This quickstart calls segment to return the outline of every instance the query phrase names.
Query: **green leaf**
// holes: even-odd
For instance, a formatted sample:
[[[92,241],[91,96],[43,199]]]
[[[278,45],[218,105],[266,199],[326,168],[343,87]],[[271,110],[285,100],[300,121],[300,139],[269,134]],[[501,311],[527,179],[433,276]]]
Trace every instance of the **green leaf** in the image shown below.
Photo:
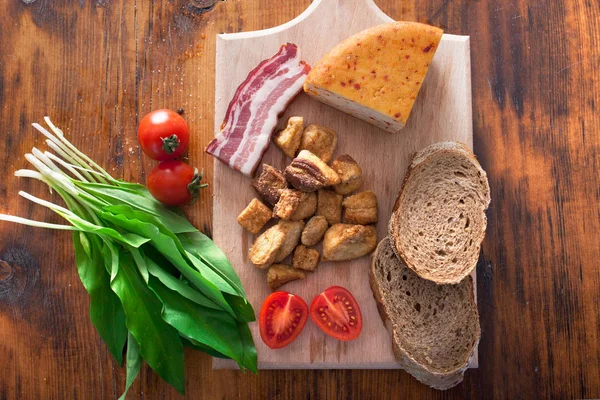
[[[135,234],[129,233],[121,234],[113,229],[105,227],[98,226],[87,222],[83,223],[81,221],[71,220],[69,222],[78,229],[83,232],[104,236],[106,236],[120,243],[136,248],[149,241],[149,239],[140,236]]]
[[[77,181],[73,181],[76,185],[90,194],[100,198],[114,205],[126,204],[133,208],[150,214],[156,217],[171,231],[175,233],[193,232],[198,230],[188,221],[186,217],[178,214],[151,197],[146,188],[140,185],[115,186],[111,185],[95,183],[88,183]]]
[[[126,365],[126,385],[123,394],[119,398],[119,400],[125,400],[127,392],[137,377],[141,368],[142,360],[140,353],[140,348],[133,335],[129,331],[128,336],[127,346]]]
[[[194,340],[194,339],[189,338],[184,335],[180,333],[184,346],[203,352],[213,357],[225,359],[230,359],[230,358],[203,344]]]
[[[218,249],[211,240],[204,235],[197,231],[195,236],[186,237],[190,248],[194,249],[194,253],[187,252],[180,240],[178,236],[168,229],[155,217],[133,209],[126,205],[105,206],[105,211],[115,215],[122,215],[130,219],[135,219],[156,226],[161,234],[170,237],[185,260],[198,270],[203,277],[215,285],[220,291],[236,295],[240,295],[245,298],[245,295],[239,279],[231,267],[225,255],[221,252],[222,258],[218,258],[219,255],[212,248]],[[229,267],[229,271],[224,273],[218,268],[208,265],[201,259],[201,255],[196,256],[197,246],[206,249],[207,253],[215,253],[215,256],[208,254],[213,261],[226,263],[225,270]],[[197,238],[193,243],[189,240]]]
[[[121,252],[119,259],[119,268],[114,278],[111,282],[111,287],[120,299],[126,316],[127,327],[139,345],[141,355],[151,368],[155,371],[167,382],[183,394],[184,390],[184,359],[183,346],[176,330],[162,319],[161,313],[163,305],[153,291],[148,288],[135,267],[133,258],[129,253]]]
[[[168,288],[179,293],[188,299],[200,305],[219,310],[223,309],[220,307],[207,297],[190,286],[186,283],[176,278],[168,273],[162,268],[158,264],[155,260],[149,257],[146,257],[146,263],[149,273],[159,280]]]
[[[114,294],[110,286],[110,278],[103,264],[100,241],[95,237],[87,238],[84,232],[73,232],[73,239],[77,268],[80,279],[90,296],[90,319],[109,350],[118,363],[122,364],[122,353],[127,335],[124,312],[118,297]],[[85,241],[86,246],[82,245]]]
[[[118,271],[119,267],[119,250],[116,245],[109,240],[104,238],[102,252],[106,271],[110,274],[110,282],[114,279]]]
[[[116,179],[112,181],[114,185],[125,188],[131,190],[139,192],[141,195],[146,194],[151,197],[151,195],[145,186],[141,184],[137,183],[124,181],[120,179]]]
[[[258,373],[257,354],[253,339],[251,332],[247,323],[237,322],[237,325],[241,339],[242,351],[242,356],[241,361],[237,362],[242,365],[254,373]]]
[[[133,233],[121,234],[115,230],[104,226],[100,226],[93,223],[71,211],[66,211],[61,207],[45,201],[45,206],[64,218],[72,225],[80,231],[100,235],[107,236],[116,241],[136,248],[147,242],[149,240],[138,235]]]
[[[251,322],[256,320],[255,313],[251,304],[244,298],[226,293],[222,293],[224,297],[233,310],[236,316],[236,319],[240,322]]]
[[[183,233],[178,236],[185,250],[195,255],[199,258],[227,281],[238,293],[241,297],[246,297],[242,284],[225,254],[213,241],[201,232],[197,231],[195,232]]]
[[[162,315],[164,320],[178,330],[181,334],[209,347],[224,355],[237,361],[240,367],[253,368],[251,357],[251,351],[248,347],[247,337],[243,337],[242,332],[234,318],[224,312],[206,308],[192,302],[175,292],[167,288],[151,276],[149,285],[161,299],[164,305]]]
[[[191,263],[204,277],[210,281],[222,292],[228,293],[234,295],[238,295],[238,291],[233,287],[220,275],[193,254],[188,252],[184,250],[185,256],[189,259]]]
[[[149,241],[148,239],[132,233],[126,233],[122,234],[111,228],[96,225],[83,220],[63,216],[75,227],[82,232],[106,236],[120,243],[136,248]]]
[[[238,320],[242,322],[250,322],[255,320],[255,316],[254,311],[250,303],[246,300],[244,291],[240,280],[223,251],[209,238],[205,234],[199,232],[181,234],[177,235],[186,251],[188,256],[198,270],[207,277],[212,276],[212,280],[223,293],[224,297],[234,311]],[[209,272],[212,270],[217,277]],[[234,291],[230,290],[227,286],[231,287]]]
[[[144,222],[138,218],[148,218],[147,214],[132,209],[127,207],[122,206],[109,208],[114,211],[119,210],[118,215],[108,211],[100,213],[101,218],[121,228],[132,232],[136,232],[145,237],[150,239],[150,244],[155,248],[168,260],[201,292],[222,308],[234,316],[235,314],[231,307],[224,298],[220,290],[210,281],[192,267],[180,252],[181,245],[177,245],[176,240],[159,230],[160,223]]]
[[[85,233],[80,231],[81,232],[75,232],[74,235],[77,235],[77,238],[82,249],[89,259],[93,259],[91,244]]]
[[[129,250],[131,253],[137,266],[140,273],[147,285],[148,282],[149,276],[149,274],[148,267],[145,258],[138,249],[129,247]]]

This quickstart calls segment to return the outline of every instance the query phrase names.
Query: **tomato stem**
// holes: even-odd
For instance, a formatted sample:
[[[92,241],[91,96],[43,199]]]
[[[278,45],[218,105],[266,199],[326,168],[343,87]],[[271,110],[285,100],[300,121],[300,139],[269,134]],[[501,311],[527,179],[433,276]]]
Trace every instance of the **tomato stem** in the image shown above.
[[[168,154],[172,154],[179,146],[180,145],[180,141],[177,135],[176,134],[172,134],[172,135],[165,138],[161,138],[161,139],[163,143],[162,147],[164,151]]]
[[[192,180],[188,185],[187,187],[192,197],[190,204],[192,204],[196,201],[199,194],[200,189],[208,186],[209,185],[205,183],[201,183],[201,181],[203,177],[203,171],[201,172],[200,173],[196,167],[194,170],[194,176]]]

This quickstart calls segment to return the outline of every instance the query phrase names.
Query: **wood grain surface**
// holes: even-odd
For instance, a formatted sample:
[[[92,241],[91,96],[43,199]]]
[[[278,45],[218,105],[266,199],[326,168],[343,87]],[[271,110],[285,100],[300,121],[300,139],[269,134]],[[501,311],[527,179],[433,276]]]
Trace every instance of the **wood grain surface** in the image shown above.
[[[196,352],[186,352],[186,388],[189,398],[267,398],[272,399],[343,398],[459,399],[600,398],[600,133],[600,4],[590,0],[454,0],[377,0],[377,4],[392,18],[432,23],[452,33],[471,35],[474,149],[489,177],[493,194],[487,234],[478,268],[478,299],[482,325],[479,369],[469,371],[464,383],[446,392],[429,390],[403,371],[329,370],[313,371],[262,371],[258,377],[234,371],[212,371],[210,358]],[[11,172],[26,165],[22,155],[43,142],[29,125],[48,114],[80,147],[120,178],[143,181],[152,163],[143,157],[134,140],[137,123],[143,114],[156,107],[184,108],[196,141],[207,142],[213,135],[215,34],[267,28],[284,23],[308,8],[310,0],[228,0],[202,16],[200,12],[208,1],[108,0],[84,1],[16,0],[3,2],[0,17],[0,131],[0,211],[57,222],[57,217],[16,197],[19,188],[41,196],[49,196],[38,183],[15,179]],[[68,234],[0,224],[0,399],[115,398],[124,386],[124,372],[115,364],[89,321],[87,295],[78,278]],[[145,366],[128,398],[182,398]],[[198,203],[186,210],[195,224],[209,233],[212,227],[212,188],[204,191]],[[204,167],[210,181],[213,161],[195,144],[189,161]]]
[[[378,198],[378,222],[376,226],[379,240],[387,235],[388,224],[395,201],[413,154],[428,145],[447,140],[462,142],[472,148],[471,74],[468,37],[444,34],[438,47],[406,126],[397,134],[387,132],[313,99],[303,93],[299,94],[280,119],[281,128],[285,127],[288,117],[302,115],[306,124],[320,124],[336,131],[338,139],[334,158],[343,154],[351,155],[363,169],[364,183],[360,190],[372,190]],[[293,344],[279,351],[272,351],[261,341],[258,324],[250,324],[257,348],[259,369],[338,368],[396,369],[400,367],[393,355],[390,336],[381,320],[369,283],[370,256],[346,262],[321,262],[316,272],[280,288],[309,300],[330,286],[341,286],[351,291],[361,308],[364,327],[359,338],[348,344],[324,335],[315,324],[309,323]],[[275,54],[283,43],[292,42],[299,46],[302,59],[314,66],[332,47],[355,33],[391,20],[370,0],[316,0],[311,7],[294,20],[276,28],[260,31],[221,35],[217,38],[216,59],[215,130],[219,130],[230,101],[239,85],[259,62]],[[249,234],[237,222],[237,216],[256,195],[248,178],[219,161],[214,162],[214,240],[226,253],[238,274],[255,309],[259,310],[264,300],[271,292],[266,282],[266,270],[257,269],[248,259],[248,251],[258,235]],[[292,161],[274,144],[265,154],[263,162],[282,170]],[[214,358],[214,368],[237,368],[235,362]],[[476,366],[476,352],[471,366]]]

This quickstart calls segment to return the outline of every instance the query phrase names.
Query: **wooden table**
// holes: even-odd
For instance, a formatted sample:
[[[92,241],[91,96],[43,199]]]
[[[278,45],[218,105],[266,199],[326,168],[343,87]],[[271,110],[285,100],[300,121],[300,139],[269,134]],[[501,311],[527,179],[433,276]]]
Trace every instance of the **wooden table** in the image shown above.
[[[194,351],[185,353],[188,398],[271,398],[290,399],[321,398],[600,398],[600,110],[600,7],[597,1],[583,0],[398,1],[378,0],[380,7],[393,18],[419,21],[437,25],[451,33],[471,35],[475,151],[489,176],[492,193],[488,231],[478,269],[478,298],[482,329],[479,370],[469,370],[464,383],[446,392],[430,390],[402,371],[262,371],[258,377],[233,371],[212,371],[210,358]],[[136,125],[146,112],[160,107],[183,108],[194,136],[189,162],[204,167],[210,182],[213,162],[202,150],[213,134],[215,33],[267,28],[286,22],[307,8],[310,0],[228,0],[202,16],[199,0],[109,0],[58,2],[43,0],[13,0],[3,5],[0,15],[0,166],[0,211],[60,223],[56,216],[17,197],[19,188],[40,196],[50,196],[39,184],[11,176],[13,171],[26,165],[23,154],[44,143],[29,125],[48,115],[84,150],[116,176],[142,182],[152,163],[143,156],[136,143]],[[77,276],[69,234],[0,223],[0,399],[115,398],[124,387],[124,373],[112,359],[89,320],[87,295]],[[128,398],[181,398],[145,366]],[[198,228],[211,232],[212,191],[204,190],[198,203],[186,210]]]

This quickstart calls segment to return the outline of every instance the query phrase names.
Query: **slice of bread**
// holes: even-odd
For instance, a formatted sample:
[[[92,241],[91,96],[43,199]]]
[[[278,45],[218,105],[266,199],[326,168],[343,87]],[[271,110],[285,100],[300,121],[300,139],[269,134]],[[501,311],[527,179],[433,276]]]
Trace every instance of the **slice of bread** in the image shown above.
[[[469,277],[456,285],[440,285],[421,278],[404,265],[397,257],[391,247],[390,238],[386,237],[379,244],[372,257],[370,272],[370,284],[381,317],[391,337],[394,355],[404,369],[421,382],[437,389],[444,390],[452,387],[461,382],[471,356],[479,341],[480,335],[479,317],[474,297],[473,280]]]
[[[465,145],[455,142],[440,142],[427,147],[415,155],[410,165],[401,190],[395,204],[389,224],[389,231],[393,249],[406,265],[421,277],[441,284],[458,283],[470,274],[477,262],[487,223],[485,212],[490,202],[490,190],[486,174],[471,151]]]

